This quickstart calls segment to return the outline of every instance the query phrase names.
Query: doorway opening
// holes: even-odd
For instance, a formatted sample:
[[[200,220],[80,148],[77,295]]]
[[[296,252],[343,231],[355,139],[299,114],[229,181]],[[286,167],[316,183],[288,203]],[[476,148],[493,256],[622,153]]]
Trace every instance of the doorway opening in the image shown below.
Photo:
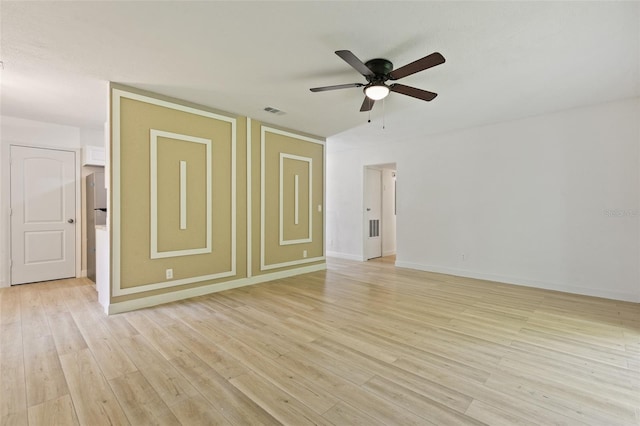
[[[396,255],[396,217],[397,213],[396,204],[396,182],[397,168],[395,163],[364,166],[364,195],[363,232],[364,236],[363,247],[363,260],[392,256]]]

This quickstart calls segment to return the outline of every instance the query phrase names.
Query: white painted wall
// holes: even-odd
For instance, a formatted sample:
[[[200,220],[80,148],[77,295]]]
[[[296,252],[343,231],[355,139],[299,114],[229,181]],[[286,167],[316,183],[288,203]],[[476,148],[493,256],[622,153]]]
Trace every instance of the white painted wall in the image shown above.
[[[640,98],[626,100],[453,132],[394,141],[388,136],[386,142],[371,144],[350,139],[348,132],[329,138],[327,145],[327,253],[353,259],[362,259],[362,167],[366,164],[395,162],[398,168],[397,265],[407,267],[623,300],[640,301]]]
[[[96,129],[80,128],[80,140],[82,146],[94,146],[105,147],[106,143],[105,134],[105,129]]]
[[[2,144],[13,143],[22,143],[47,147],[68,148],[74,149],[81,147],[80,128],[76,127],[42,122],[13,117],[1,116],[1,130]]]
[[[0,116],[0,197],[2,208],[0,212],[0,287],[9,286],[9,271],[8,264],[10,253],[10,246],[9,233],[10,219],[8,213],[10,203],[9,168],[9,147],[13,144],[22,144],[30,146],[71,149],[76,150],[85,145],[96,145],[104,146],[104,130],[82,129],[77,127],[41,122],[14,117]]]

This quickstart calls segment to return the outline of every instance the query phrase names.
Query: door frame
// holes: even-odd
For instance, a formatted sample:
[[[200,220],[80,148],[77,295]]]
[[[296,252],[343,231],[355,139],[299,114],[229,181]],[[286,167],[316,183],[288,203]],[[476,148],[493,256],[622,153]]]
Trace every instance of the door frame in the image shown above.
[[[380,170],[382,174],[381,179],[384,179],[384,170],[392,169],[396,174],[398,169],[396,162],[387,162],[389,163],[369,164],[364,165],[362,169],[362,210],[361,214],[362,232],[361,248],[362,247],[361,261],[367,261],[367,249],[366,249],[368,234],[368,221],[366,209],[367,179],[367,169],[373,169]],[[384,225],[385,221],[384,214],[384,192],[383,187],[384,183],[382,181],[381,188],[381,201],[382,205],[380,214],[381,218],[380,223],[380,233],[382,257],[385,257],[384,246]],[[394,188],[394,210],[396,213],[396,254],[397,252],[397,191],[396,193],[397,188]]]
[[[363,168],[363,181],[362,224],[363,228],[362,251],[362,261],[368,261],[367,246],[369,230],[369,221],[367,211],[367,200],[368,182],[367,171],[370,169],[376,170],[380,172],[380,205],[380,249],[381,257],[383,254],[383,223],[382,192],[382,169],[381,169],[375,165],[365,165]]]
[[[3,183],[0,191],[2,194],[2,204],[8,206],[0,212],[5,238],[4,255],[2,260],[2,276],[0,276],[0,287],[9,287],[11,284],[11,272],[10,261],[12,257],[11,240],[13,232],[9,212],[11,204],[11,196],[10,192],[11,184],[11,146],[51,150],[73,152],[75,159],[74,169],[75,181],[75,272],[76,278],[82,276],[82,235],[81,231],[83,222],[82,214],[81,197],[81,149],[38,144],[22,143],[10,143],[2,144],[2,154],[0,158],[2,159],[2,179]]]

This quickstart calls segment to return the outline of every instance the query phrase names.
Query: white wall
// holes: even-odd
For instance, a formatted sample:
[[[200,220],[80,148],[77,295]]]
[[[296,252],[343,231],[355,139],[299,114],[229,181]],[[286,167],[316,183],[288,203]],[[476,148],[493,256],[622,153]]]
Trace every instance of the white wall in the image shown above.
[[[82,146],[94,146],[105,147],[106,143],[105,134],[105,129],[96,129],[80,128],[80,140]]]
[[[640,99],[636,98],[515,121],[397,142],[390,141],[368,145],[349,139],[348,133],[329,138],[327,145],[327,230],[328,252],[348,258],[362,258],[362,167],[366,164],[396,162],[398,171],[397,265],[401,266],[618,299],[640,302],[640,123]]]
[[[4,145],[8,143],[37,145],[46,147],[71,148],[71,149],[80,148],[81,144],[80,133],[80,128],[76,127],[42,122],[13,117],[1,116],[1,130],[2,144]]]
[[[10,145],[14,144],[32,146],[70,149],[77,150],[86,145],[96,145],[104,146],[104,129],[83,129],[76,127],[42,122],[13,117],[0,116],[0,199],[2,207],[0,211],[0,287],[9,286],[9,273],[8,264],[10,252],[9,221],[8,209],[10,204],[10,193],[9,178],[10,174],[9,161]]]

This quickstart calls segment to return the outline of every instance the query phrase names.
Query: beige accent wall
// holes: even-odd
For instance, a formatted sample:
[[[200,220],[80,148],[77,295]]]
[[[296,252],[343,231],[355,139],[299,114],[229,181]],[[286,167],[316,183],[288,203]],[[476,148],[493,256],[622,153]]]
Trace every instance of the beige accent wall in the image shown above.
[[[261,241],[261,183],[260,130],[264,124],[252,120],[252,134],[250,159],[247,150],[246,119],[129,87],[112,84],[112,107],[115,93],[129,93],[131,97],[118,95],[119,103],[111,112],[119,116],[112,120],[111,157],[114,173],[118,173],[120,185],[112,191],[112,209],[118,208],[113,195],[114,191],[119,194],[118,218],[120,231],[116,236],[112,226],[112,272],[118,276],[113,278],[111,304],[120,304],[146,298],[152,299],[178,291],[181,297],[202,285],[214,292],[218,282],[221,288],[235,282],[250,284],[247,268],[247,253],[252,253],[252,276],[268,272],[289,271],[315,264],[324,263],[323,212],[317,212],[317,204],[324,203],[324,147],[322,138],[314,138],[323,143],[310,143],[294,137],[267,133],[265,155],[265,240]],[[279,240],[280,152],[313,158],[312,174],[313,194],[312,242],[281,246]],[[283,161],[284,217],[283,235],[287,241],[309,238],[309,166],[307,162],[288,158]],[[180,161],[186,162],[186,229],[180,229]],[[267,264],[290,263],[302,259],[302,250],[307,250],[307,258],[319,258],[261,272],[261,242],[264,246],[263,258]],[[297,173],[299,182],[299,224],[293,226],[293,181]],[[252,212],[247,211],[247,164],[251,166],[252,183],[251,188]],[[155,220],[157,259],[152,257],[152,232]],[[152,215],[152,195],[156,187],[157,215]],[[207,184],[211,189],[211,210],[207,215]],[[156,130],[156,156],[152,155],[152,130]],[[252,240],[247,243],[248,221],[251,216]],[[113,141],[118,141],[119,155],[114,156]],[[172,270],[174,278],[166,279],[167,268]],[[215,117],[200,115],[197,111],[214,113]],[[207,157],[207,144],[201,141],[210,141],[210,155]],[[154,182],[152,164],[156,166],[157,176]],[[206,250],[208,232],[210,236],[210,250]]]
[[[121,99],[121,182],[121,242],[121,287],[125,288],[166,281],[165,274],[166,269],[172,269],[175,280],[218,273],[231,270],[231,124],[130,99]],[[212,249],[210,253],[157,259],[150,259],[150,236],[151,232],[150,215],[150,129],[157,129],[174,133],[212,140],[212,168],[213,204],[215,208],[212,214]],[[168,144],[166,139],[158,142],[158,209],[158,248],[166,251],[201,247],[207,231],[204,226],[206,219],[204,207],[204,154],[202,148],[196,144],[173,139]],[[193,218],[187,230],[180,230],[176,214],[179,210],[178,184],[180,160],[187,160],[187,164],[201,163],[195,167],[192,179],[193,185],[189,186],[192,196],[188,198],[187,210]]]
[[[252,193],[253,218],[252,267],[255,275],[269,273],[275,270],[295,269],[305,265],[324,263],[324,140],[299,133],[295,133],[254,121],[252,128],[252,187],[258,189]],[[280,195],[280,158],[281,154],[304,158],[311,160],[312,201],[311,222],[311,235],[309,235],[309,217],[308,162],[287,158],[283,159],[283,193]],[[299,225],[293,223],[293,178],[294,174],[299,174]],[[285,241],[310,238],[309,242],[281,245],[280,240],[280,197],[282,197],[283,235]],[[264,187],[262,187],[262,165],[264,165]],[[259,193],[264,188],[264,194]]]

